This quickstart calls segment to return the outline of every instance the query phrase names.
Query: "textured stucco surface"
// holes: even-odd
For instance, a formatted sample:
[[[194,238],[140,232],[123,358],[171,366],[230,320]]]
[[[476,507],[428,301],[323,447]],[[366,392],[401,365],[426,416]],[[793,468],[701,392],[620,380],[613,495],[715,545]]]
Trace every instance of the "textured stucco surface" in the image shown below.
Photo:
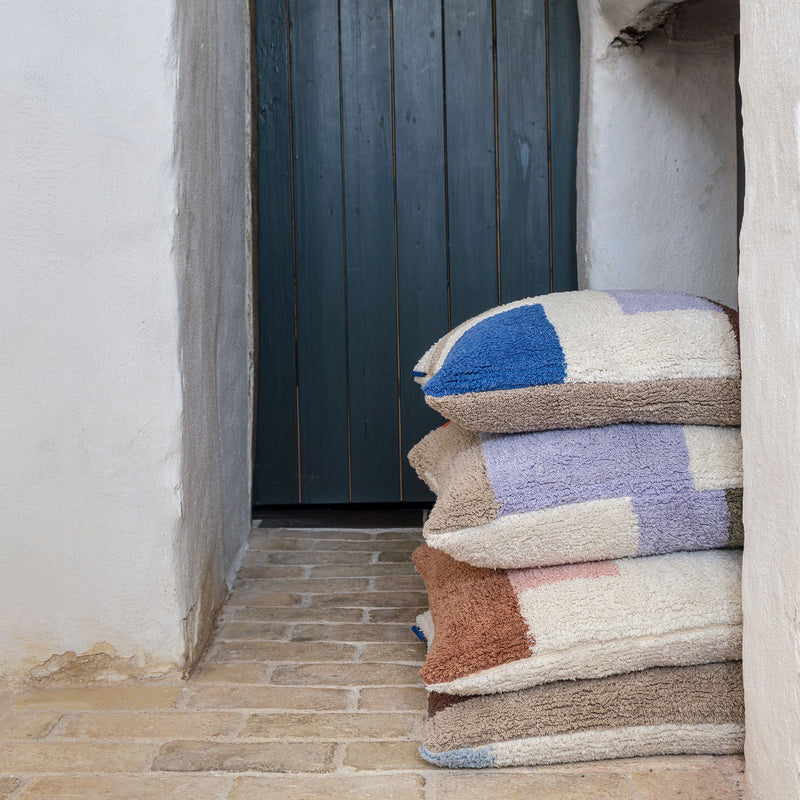
[[[735,80],[732,36],[719,36],[706,41],[670,41],[660,30],[648,36],[641,47],[609,47],[620,30],[609,19],[623,19],[632,4],[580,0],[581,44],[581,102],[578,163],[578,265],[581,287],[598,289],[645,288],[685,291],[737,306],[737,278]]]
[[[247,535],[247,392],[246,271],[244,232],[244,74],[238,75],[245,48],[244,8],[226,3],[217,20],[213,3],[53,3],[35,0],[5,8],[0,58],[4,137],[0,166],[8,188],[0,196],[3,264],[0,273],[0,329],[7,346],[0,360],[3,518],[0,539],[0,673],[12,675],[59,652],[100,650],[151,668],[174,666],[193,653],[191,639],[201,639]]]
[[[741,74],[747,185],[741,243],[741,274],[740,283],[743,367],[744,517],[747,534],[743,573],[747,783],[749,800],[795,800],[800,797],[800,560],[797,555],[800,536],[800,318],[800,80],[797,65],[800,19],[795,0],[775,0],[767,4],[753,0],[743,0],[741,7]]]
[[[245,3],[218,4],[212,0],[179,0],[177,10],[178,81],[177,124],[178,210],[176,248],[179,293],[180,343],[184,418],[182,504],[183,515],[175,542],[179,587],[185,603],[184,621],[187,661],[193,662],[211,633],[215,613],[225,596],[225,577],[236,571],[249,530],[248,350],[246,312],[245,69]]]
[[[249,280],[248,215],[250,200],[248,190],[250,142],[247,133],[250,123],[248,82],[250,66],[248,57],[249,37],[248,3],[243,1],[218,4],[217,46],[218,50],[217,88],[221,167],[221,275],[220,324],[217,346],[217,381],[220,388],[218,413],[222,451],[223,515],[223,551],[226,579],[231,585],[240,564],[250,527],[250,491],[252,423],[249,412],[251,385],[251,332],[248,325],[251,285]]]
[[[7,670],[67,650],[83,652],[104,639],[126,656],[144,651],[170,663],[181,657],[180,608],[171,543],[178,519],[182,429],[180,375],[177,368],[178,294],[171,252],[176,205],[173,162],[175,116],[171,5],[87,3],[54,6],[43,0],[6,7],[0,61],[5,144],[0,151],[0,168],[12,190],[1,193],[3,267],[0,271],[0,325],[6,346],[2,355],[3,531],[0,543],[3,578],[0,582],[0,659]]]
[[[598,0],[597,6],[610,25],[619,31],[638,25],[642,27],[652,27],[684,0]]]

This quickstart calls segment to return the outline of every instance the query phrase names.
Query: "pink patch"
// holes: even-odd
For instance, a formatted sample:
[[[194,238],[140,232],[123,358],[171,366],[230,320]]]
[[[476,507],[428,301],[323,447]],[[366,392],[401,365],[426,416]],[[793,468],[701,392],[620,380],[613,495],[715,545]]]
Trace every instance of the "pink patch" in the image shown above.
[[[510,582],[516,593],[567,580],[613,576],[619,575],[618,565],[613,561],[591,562],[515,570],[509,570],[507,574]]]

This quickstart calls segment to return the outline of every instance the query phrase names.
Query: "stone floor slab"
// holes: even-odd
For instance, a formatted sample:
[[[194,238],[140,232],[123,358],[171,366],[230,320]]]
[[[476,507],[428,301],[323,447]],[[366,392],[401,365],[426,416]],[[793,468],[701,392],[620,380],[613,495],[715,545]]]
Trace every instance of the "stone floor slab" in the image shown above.
[[[144,771],[149,767],[154,752],[153,745],[112,742],[66,742],[50,741],[20,742],[0,742],[0,763],[3,769],[15,774],[68,773],[107,773]]]
[[[243,742],[219,743],[196,741],[177,741],[164,744],[153,763],[153,771],[201,772],[273,772],[306,773],[328,772],[333,769],[333,757],[336,745],[332,743],[300,742],[295,743],[273,742]]]
[[[361,565],[344,565],[340,564],[322,565],[311,567],[311,577],[315,578],[356,576],[361,577],[410,576],[417,574],[415,567],[410,561],[400,563],[378,564],[372,563]]]
[[[439,771],[421,758],[418,751],[419,743],[415,741],[377,741],[375,742],[354,742],[347,745],[345,750],[344,765],[360,770],[378,770],[382,771],[391,770],[422,770]]]
[[[423,720],[422,713],[371,713],[367,712],[327,713],[287,713],[255,714],[248,719],[240,734],[242,738],[274,739],[279,740],[306,739],[343,742],[350,740],[379,739],[406,739],[419,735]]]
[[[370,578],[364,577],[337,577],[335,578],[308,578],[248,580],[238,581],[234,594],[239,600],[255,599],[261,594],[269,592],[310,593],[339,592],[362,592],[367,590]]]
[[[136,710],[172,708],[179,698],[182,690],[180,686],[158,686],[136,685],[104,686],[100,685],[89,687],[71,687],[52,689],[28,689],[13,701],[13,708],[19,710]]]
[[[305,664],[320,662],[352,661],[356,651],[354,645],[350,644],[323,642],[278,642],[256,641],[232,641],[228,642],[217,642],[210,650],[207,657],[213,663],[230,663],[238,661],[246,661],[262,663],[269,662],[297,662]]]
[[[249,550],[256,552],[270,552],[303,551],[313,549],[316,540],[309,538],[281,538],[276,535],[259,533],[251,536],[249,542]]]
[[[188,711],[184,712],[118,713],[103,713],[64,715],[50,738],[63,739],[131,740],[150,739],[162,742],[168,739],[195,737],[216,738],[233,736],[241,729],[247,716],[240,713],[231,713]]]
[[[452,800],[456,798],[501,798],[505,800],[638,800],[631,790],[626,776],[609,774],[588,774],[580,776],[562,776],[550,774],[521,774],[515,771],[491,772],[482,770],[472,772],[456,771],[427,776],[426,800]]]
[[[230,777],[181,775],[138,775],[130,776],[45,777],[33,780],[20,795],[20,800],[226,800],[234,781]]]
[[[425,659],[426,651],[426,646],[414,636],[409,627],[406,643],[390,643],[367,644],[362,648],[358,661],[367,662],[405,663],[414,664],[417,668],[421,667]]]
[[[390,576],[379,576],[374,578],[372,588],[375,591],[425,591],[425,583],[419,575],[414,576],[410,575],[392,575]]]
[[[419,529],[399,529],[395,530],[382,531],[375,534],[375,540],[379,542],[390,540],[398,540],[406,542],[413,541],[421,543],[424,539]]]
[[[202,686],[188,689],[184,704],[187,709],[248,709],[252,710],[271,709],[332,711],[346,709],[350,699],[350,691],[345,688],[328,688],[269,686]]]
[[[424,688],[410,687],[370,687],[359,690],[358,708],[365,710],[388,711],[416,711],[423,714],[427,704],[427,692]]]
[[[359,608],[279,607],[247,607],[231,608],[229,612],[231,621],[267,621],[282,620],[286,622],[307,622],[311,623],[324,622],[361,622],[364,616],[363,610]]]
[[[349,686],[353,687],[370,685],[389,686],[411,685],[417,687],[420,683],[418,668],[412,665],[369,663],[354,663],[352,664],[300,664],[278,666],[272,675],[271,683],[279,685],[314,686]]]
[[[229,608],[236,607],[248,607],[269,606],[276,607],[298,606],[302,604],[303,598],[301,594],[294,594],[275,592],[262,592],[255,596],[243,596],[239,590],[233,592],[227,603]]]
[[[276,641],[284,639],[288,636],[292,627],[287,624],[274,622],[256,621],[228,621],[219,627],[215,636],[216,642],[238,641],[242,640],[251,641]]]
[[[305,575],[307,568],[301,565],[269,565],[265,566],[242,566],[237,576],[237,580],[261,579],[284,578],[301,578]]]
[[[14,777],[0,777],[0,800],[7,800],[19,789],[23,782],[20,778]]]
[[[633,774],[631,779],[636,792],[637,800],[741,800],[741,793],[716,766],[689,771],[665,770],[644,774]]]
[[[387,592],[335,593],[315,594],[311,596],[311,605],[318,607],[328,607],[397,608],[418,607],[426,604],[427,596],[424,592]]]
[[[339,565],[346,564],[370,564],[373,559],[373,553],[368,550],[355,551],[347,549],[336,551],[282,552],[271,553],[266,561],[260,563],[279,564],[302,564],[307,566],[333,564]],[[248,561],[248,565],[255,565],[259,563],[255,553],[252,561]],[[265,552],[262,556],[268,555]]]
[[[372,553],[386,550],[401,551],[409,554],[418,546],[418,542],[415,540],[402,539],[394,541],[377,543],[374,541],[367,541],[355,542],[337,539],[333,538],[328,540],[319,540],[314,547],[315,552],[334,551],[339,551],[356,552],[363,551]]]
[[[382,643],[408,643],[413,635],[409,626],[400,624],[360,623],[353,624],[325,624],[297,625],[292,629],[291,640],[296,641],[320,642],[324,641]]]
[[[192,677],[193,684],[257,684],[265,682],[264,677],[267,670],[265,665],[243,662],[229,664],[211,663],[201,664]]]
[[[44,739],[60,719],[60,714],[56,713],[36,712],[22,712],[9,715],[0,720],[0,740],[7,739]]]
[[[390,549],[382,550],[378,555],[378,563],[406,563],[410,560],[410,555],[414,548],[410,547],[405,549]],[[393,545],[396,543],[387,543],[387,545]]]
[[[310,539],[316,541],[321,541],[327,539],[335,539],[341,541],[375,541],[380,534],[375,534],[370,530],[350,528],[346,529],[300,528],[270,528],[261,530],[253,536],[272,536],[283,539]]]
[[[427,595],[425,598],[426,602],[415,607],[401,608],[377,608],[373,609],[368,612],[368,617],[370,621],[378,623],[400,623],[409,626],[415,625],[417,616],[427,610]]]
[[[312,800],[424,800],[424,779],[419,775],[406,774],[400,775],[364,776],[278,776],[267,779],[253,778],[239,778],[227,800]]]

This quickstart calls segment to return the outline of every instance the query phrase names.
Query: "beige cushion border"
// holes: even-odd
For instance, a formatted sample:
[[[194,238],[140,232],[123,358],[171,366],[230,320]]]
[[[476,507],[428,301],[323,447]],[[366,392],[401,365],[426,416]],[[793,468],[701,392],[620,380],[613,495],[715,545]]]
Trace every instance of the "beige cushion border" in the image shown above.
[[[705,379],[674,379],[625,384],[598,383],[590,384],[567,383],[437,397],[426,396],[426,402],[445,417],[472,431],[500,433],[591,427],[628,422],[736,426],[740,424],[741,412],[740,392],[741,380],[737,378],[709,378]]]

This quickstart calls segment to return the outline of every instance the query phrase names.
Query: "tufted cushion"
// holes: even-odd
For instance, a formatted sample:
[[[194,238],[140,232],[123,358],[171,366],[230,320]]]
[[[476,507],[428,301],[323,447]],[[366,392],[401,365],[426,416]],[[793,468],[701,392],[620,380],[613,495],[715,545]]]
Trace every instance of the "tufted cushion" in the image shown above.
[[[742,444],[738,427],[631,424],[502,435],[473,433],[451,422],[427,435],[409,454],[410,463],[438,497],[423,530],[428,544],[472,565],[487,567],[517,568],[742,545]]]
[[[435,637],[420,674],[429,691],[462,695],[513,691],[559,680],[590,678],[660,666],[682,666],[741,658],[741,551],[718,550],[535,568],[524,570],[492,570],[467,565],[423,544],[411,556],[426,585]]]
[[[740,415],[740,375],[736,312],[705,299],[678,293],[651,291],[582,291],[550,294],[522,300],[490,310],[463,323],[438,341],[414,367],[415,379],[422,384],[426,402],[447,417],[475,431],[512,432],[595,426],[621,422],[656,422],[738,426]]]
[[[556,682],[507,693],[462,697],[429,693],[428,718],[423,730],[421,755],[436,765],[455,768],[499,767],[677,754],[721,754],[742,752],[744,737],[744,709],[741,661],[690,666],[658,668],[595,679]]]

